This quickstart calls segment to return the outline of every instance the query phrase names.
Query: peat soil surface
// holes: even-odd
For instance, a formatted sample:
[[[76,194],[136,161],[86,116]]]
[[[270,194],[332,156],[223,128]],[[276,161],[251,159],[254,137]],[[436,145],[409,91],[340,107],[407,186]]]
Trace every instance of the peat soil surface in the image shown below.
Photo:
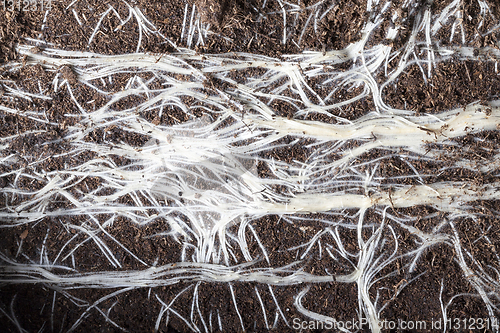
[[[101,28],[89,45],[89,39],[103,12],[111,7],[123,17],[128,17],[129,9],[124,1],[89,1],[67,1],[52,1],[50,11],[0,8],[0,85],[0,98],[7,92],[5,87],[13,83],[26,91],[52,91],[54,76],[60,73],[71,83],[76,100],[93,102],[96,109],[108,102],[105,98],[75,79],[71,68],[61,66],[58,71],[46,71],[40,64],[10,71],[7,63],[27,61],[16,50],[16,46],[38,39],[41,49],[48,47],[113,55],[139,51],[161,56],[176,52],[176,47],[189,47],[200,55],[233,52],[245,52],[279,58],[285,54],[342,49],[361,38],[361,27],[370,17],[365,0],[338,1],[316,27],[307,23],[312,9],[290,17],[285,30],[279,1],[252,0],[136,1],[132,2],[158,30],[154,33],[142,33],[133,19],[122,27],[116,15],[106,16],[101,23]],[[276,323],[275,332],[290,332],[293,318],[305,318],[295,309],[296,296],[305,286],[299,285],[272,287],[255,283],[232,283],[234,297],[226,284],[202,283],[198,284],[198,304],[193,312],[193,285],[180,283],[161,287],[136,289],[130,291],[82,288],[68,292],[39,284],[0,284],[0,330],[7,332],[17,331],[13,316],[26,332],[65,332],[78,322],[77,332],[116,332],[119,326],[131,332],[152,332],[162,308],[159,298],[167,305],[177,294],[177,316],[170,312],[168,326],[160,325],[159,332],[191,332],[192,328],[180,318],[219,316],[224,332],[242,331],[241,321],[248,332],[261,332]],[[487,101],[498,98],[500,82],[494,62],[484,56],[484,60],[476,61],[455,58],[439,63],[432,69],[433,75],[425,81],[419,64],[410,66],[382,92],[384,102],[395,108],[431,114],[465,106],[474,101]],[[385,268],[387,272],[398,271],[382,281],[386,287],[378,299],[385,304],[380,317],[389,321],[438,319],[442,317],[441,302],[447,303],[453,296],[473,292],[454,258],[453,247],[438,246],[428,248],[413,272],[405,271],[405,260]],[[70,158],[56,156],[68,149],[63,141],[48,145],[44,143],[64,137],[68,126],[76,125],[80,119],[64,117],[68,112],[76,114],[79,110],[66,89],[50,93],[51,100],[1,98],[0,106],[26,111],[45,110],[48,123],[43,124],[27,117],[0,109],[0,139],[26,132],[14,139],[0,142],[8,146],[2,156],[32,151],[33,160],[44,157],[43,168],[48,171],[64,169],[93,158],[90,152]],[[270,254],[271,267],[283,267],[297,260],[289,248],[303,244],[325,227],[322,222],[338,218],[330,214],[312,214],[302,216],[301,228],[274,215],[265,216],[251,223]],[[76,234],[65,229],[62,223],[48,217],[35,224],[0,230],[0,251],[7,257],[14,259],[22,242],[22,253],[31,259],[40,256],[41,243],[51,256]],[[160,222],[140,228],[124,219],[114,221],[111,235],[133,253],[141,253],[141,259],[148,263],[166,264],[179,261],[180,244],[163,239],[143,237],[169,228]],[[477,201],[474,208],[484,213],[477,222],[466,218],[457,226],[457,232],[472,243],[463,245],[482,263],[500,270],[494,256],[499,245],[500,217],[486,212],[498,209],[498,202]],[[359,316],[357,284],[343,284],[333,281],[312,286],[302,303],[305,308],[341,320],[350,320]],[[438,161],[414,161],[419,173],[433,175],[425,180],[431,183],[450,180],[481,184],[499,180],[494,174],[480,174],[461,169],[444,170],[456,160],[451,153]],[[485,152],[499,147],[499,132],[481,133],[482,141],[466,136],[456,140],[464,149],[455,153],[474,161],[492,158]],[[85,242],[74,255],[80,272],[115,270],[93,242]],[[446,218],[446,214],[425,206],[406,208],[388,208],[391,215],[416,217],[415,228],[430,230]],[[457,297],[447,311],[448,318],[488,318],[488,311],[479,297]],[[183,38],[183,17],[195,4],[203,21],[212,25],[202,45]],[[301,141],[261,155],[281,161],[304,161],[309,153]],[[109,140],[143,147],[146,139],[139,136],[129,136],[117,127],[89,134],[88,139],[99,143],[105,133]],[[496,47],[500,32],[466,40],[466,44],[443,33],[441,46]],[[337,110],[343,117],[352,121],[376,109],[369,95]],[[382,160],[377,175],[389,178],[413,173],[405,163],[396,157]],[[187,114],[172,107],[161,114],[143,114],[144,118],[156,124],[171,125],[188,121]],[[466,13],[463,24],[467,36],[473,35],[479,6],[477,2],[465,1]],[[119,246],[110,241],[109,247],[123,263],[122,270],[145,269]],[[324,271],[325,260],[317,261],[318,248],[312,248],[310,260],[303,269],[307,272]],[[355,229],[342,235],[345,248],[353,253],[359,250]],[[271,105],[278,115],[294,118],[294,109],[282,101]],[[406,230],[397,229],[399,252],[415,237]],[[353,266],[331,261],[328,265],[330,273],[348,274]],[[387,25],[381,25],[373,34],[367,46],[383,43]],[[342,101],[360,93],[347,87],[336,92],[333,102]],[[35,180],[23,179],[15,185],[28,191],[40,190]],[[14,173],[0,178],[0,193],[16,182]],[[113,292],[117,294],[87,311],[80,303],[90,304]],[[80,186],[91,190],[99,187],[99,179],[87,178]],[[436,0],[432,5],[437,12],[446,7],[451,1]],[[258,165],[259,177],[273,177],[265,165]],[[392,44],[404,46],[409,37],[402,33]],[[381,157],[385,152],[371,151],[369,156],[360,156],[359,160]],[[380,215],[368,212],[364,222],[380,221]],[[500,5],[488,1],[495,17],[500,17]],[[293,2],[301,9],[313,5],[312,0]],[[118,90],[127,83],[116,80],[107,89]],[[499,23],[491,19],[482,25],[485,32]],[[249,247],[258,253],[258,246],[248,231]],[[314,115],[305,119],[332,122],[331,118]],[[264,319],[259,297],[268,308],[268,317]],[[0,174],[10,173],[9,167],[0,163]],[[405,1],[393,1],[394,11]],[[116,165],[123,165],[131,161],[116,159]],[[275,13],[263,19],[259,20],[260,13]],[[493,245],[480,242],[487,235]],[[382,82],[387,78],[381,73],[375,80]],[[321,332],[322,329],[308,328],[302,331]],[[336,1],[324,1],[325,9]],[[216,79],[210,85],[222,88]],[[23,161],[21,167],[29,167],[30,161]],[[426,276],[410,282],[422,272]],[[411,31],[412,21],[403,24]],[[284,138],[282,144],[292,142],[291,138]],[[284,33],[289,37],[286,43],[282,43]],[[234,298],[242,317],[235,310]],[[424,0],[414,6],[426,6]],[[42,134],[27,132],[45,130]],[[199,328],[209,324],[198,322]],[[159,33],[173,42],[166,42]],[[139,37],[143,41],[137,50]]]

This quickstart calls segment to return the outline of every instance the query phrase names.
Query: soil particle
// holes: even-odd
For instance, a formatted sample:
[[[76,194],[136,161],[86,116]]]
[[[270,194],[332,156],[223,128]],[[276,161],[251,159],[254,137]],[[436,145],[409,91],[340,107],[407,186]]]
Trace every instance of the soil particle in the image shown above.
[[[201,20],[205,23],[211,24],[211,26],[218,28],[221,24],[225,17],[227,12],[231,10],[232,0],[197,0],[193,2],[200,14]]]
[[[70,85],[75,85],[78,81],[77,75],[76,74],[69,66],[65,65],[66,66],[62,66],[59,71],[60,71],[63,76],[65,80],[67,80]]]

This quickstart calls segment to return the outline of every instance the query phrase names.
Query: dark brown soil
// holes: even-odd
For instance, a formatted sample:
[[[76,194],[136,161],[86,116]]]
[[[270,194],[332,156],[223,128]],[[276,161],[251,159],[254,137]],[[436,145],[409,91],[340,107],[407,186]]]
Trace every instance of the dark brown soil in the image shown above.
[[[15,50],[18,44],[38,45],[38,52],[49,47],[104,54],[124,54],[138,51],[163,56],[187,47],[200,55],[234,52],[246,52],[280,59],[283,55],[311,51],[340,50],[362,38],[362,28],[375,10],[383,7],[385,0],[369,13],[366,0],[324,1],[319,5],[325,14],[314,28],[309,19],[314,13],[316,1],[227,0],[115,1],[53,1],[50,12],[0,9],[0,107],[0,139],[25,133],[7,141],[7,147],[0,152],[0,192],[0,211],[7,207],[2,198],[11,184],[27,191],[38,191],[45,185],[30,178],[7,173],[20,168],[32,168],[34,172],[62,170],[97,157],[90,151],[71,157],[57,155],[70,149],[63,139],[69,126],[86,122],[84,115],[66,118],[65,114],[81,114],[67,89],[53,92],[52,85],[58,73],[69,82],[75,99],[80,103],[92,102],[96,109],[110,101],[79,80],[77,72],[65,65],[52,72],[39,65],[27,65],[16,71],[9,71],[8,63],[30,61]],[[89,288],[65,290],[56,285],[0,283],[0,331],[15,332],[21,327],[28,332],[66,332],[81,319],[75,332],[118,332],[120,327],[130,332],[153,332],[159,314],[177,295],[175,311],[163,316],[159,332],[193,332],[193,327],[180,318],[190,318],[202,331],[247,332],[293,332],[293,319],[309,320],[296,309],[297,296],[307,285],[273,286],[251,282],[217,283],[180,282],[173,285],[129,290]],[[427,249],[411,272],[407,268],[413,257],[404,257],[384,268],[381,275],[397,272],[374,284],[369,291],[371,299],[377,299],[381,319],[432,322],[442,317],[441,305],[453,300],[447,310],[448,319],[489,318],[488,309],[471,284],[463,275],[452,244],[444,243]],[[428,66],[410,65],[382,93],[382,99],[388,106],[421,114],[435,114],[479,101],[483,103],[500,98],[500,79],[495,66],[496,59],[483,53],[476,58],[448,57],[432,68],[432,77],[423,78]],[[465,158],[479,166],[498,158],[499,130],[452,139],[447,152],[437,159],[414,157],[406,152],[398,156],[383,150],[373,150],[359,157],[354,163],[381,158],[376,174],[382,186],[420,185],[413,168],[426,175],[424,182],[460,181],[478,186],[499,181],[498,170],[486,173],[455,166],[454,161]],[[168,223],[162,219],[141,228],[122,217],[113,222],[107,244],[123,267],[112,267],[95,242],[85,242],[75,253],[79,272],[140,270],[152,265],[160,266],[180,261],[181,244],[156,235],[168,229]],[[298,248],[335,221],[343,220],[344,226],[338,230],[348,253],[360,251],[356,234],[357,210],[339,213],[297,214],[287,220],[272,214],[250,222],[269,254],[269,264],[263,260],[255,268],[292,266],[298,259]],[[500,270],[498,255],[500,220],[498,201],[479,200],[469,205],[476,219],[464,216],[455,222],[456,230],[446,227],[440,232],[459,235],[463,246],[492,277]],[[87,238],[73,230],[67,231],[58,219],[46,217],[35,224],[0,229],[0,251],[6,258],[15,258],[22,241],[23,262],[29,262],[29,258],[41,258],[40,249],[42,242],[51,257],[60,252],[69,255],[61,246],[71,240],[78,243]],[[500,6],[495,0],[486,0],[493,10],[477,33],[480,7],[476,1],[464,1],[464,45],[458,36],[450,42],[452,19],[435,38],[439,47],[489,47],[498,50]],[[359,317],[358,290],[355,283],[345,284],[333,280],[327,283],[313,284],[301,303],[307,309],[343,321]],[[422,0],[403,8],[404,1],[394,1],[388,8],[401,11],[398,22],[403,28],[394,40],[386,40],[389,19],[376,28],[367,46],[392,44],[394,49],[404,49],[418,12],[424,10],[427,2]],[[275,177],[262,159],[299,163],[308,161],[313,151],[305,147],[314,142],[286,136],[280,140],[281,148],[260,153],[257,168],[260,177]],[[388,209],[387,214],[405,219],[413,227],[428,233],[453,215],[427,206]],[[303,272],[324,275],[343,275],[353,272],[353,263],[346,259],[333,260],[315,244],[302,265]],[[89,133],[84,139],[89,142],[118,144],[124,142],[136,147],[143,147],[149,138],[128,133],[119,127],[108,127]],[[199,45],[182,37],[184,12],[194,5],[199,9],[202,23],[211,25],[210,32]],[[419,238],[395,222],[393,229],[398,238],[398,249],[390,231],[385,229],[385,251],[401,254],[416,250]],[[155,125],[175,125],[191,119],[180,109],[171,105],[160,111],[140,114]],[[374,98],[368,96],[330,112],[349,120],[357,119],[375,110]],[[136,6],[158,30],[142,33],[134,19],[124,25],[115,14],[107,15],[90,43],[96,25],[110,5],[123,20]],[[276,100],[268,105],[281,117],[336,123],[336,118],[317,114],[295,116],[295,107],[286,101]],[[51,100],[16,98],[1,98],[12,85],[28,92],[50,91]],[[331,96],[330,104],[348,100],[362,93],[362,87],[344,85]],[[90,176],[79,184],[78,191],[87,193],[97,189],[102,180]],[[323,79],[311,78],[308,82],[322,99],[331,92],[331,87],[322,85]],[[208,77],[203,93],[214,94],[215,89],[227,88],[228,82]],[[264,69],[232,72],[230,79],[243,83]],[[366,212],[365,223],[377,225],[384,215],[383,207]],[[248,247],[253,258],[261,254],[260,245],[251,231],[247,230]],[[106,87],[110,92],[124,90],[128,77],[117,76]],[[33,160],[20,160],[12,165],[3,164],[2,158],[14,154],[28,155]],[[284,23],[280,3],[300,9]],[[29,118],[23,112],[45,110],[46,124]],[[122,100],[112,107],[119,110],[140,103],[138,99]],[[435,13],[441,12],[451,1],[434,0],[431,7]],[[130,166],[134,161],[114,155],[115,165]],[[52,210],[67,205],[67,200],[49,203]],[[381,71],[373,78],[380,84],[388,78]],[[93,307],[85,307],[114,292],[112,297]],[[141,262],[134,258],[117,243],[140,255]],[[85,221],[85,217],[66,217],[77,225]],[[427,330],[387,330],[387,332],[432,332]],[[309,327],[302,332],[327,332],[317,327]],[[194,118],[216,113],[193,111]],[[134,205],[133,197],[121,198],[122,203]],[[265,305],[267,315],[264,319],[259,298]],[[395,58],[388,67],[395,68],[400,58]],[[334,242],[331,234],[326,234],[323,241]],[[207,327],[210,315],[221,320],[212,319],[213,327]],[[23,110],[22,114],[9,112],[7,108]],[[46,156],[44,163],[29,164]],[[194,294],[199,295],[197,309],[194,304]],[[282,95],[292,96],[291,90],[285,90]],[[27,134],[44,129],[44,134]],[[242,320],[235,310],[235,298]],[[346,61],[345,71],[353,65]],[[245,258],[235,250],[237,259]],[[101,213],[99,220],[110,218]],[[0,266],[0,280],[5,272]],[[103,313],[114,321],[107,321]]]

